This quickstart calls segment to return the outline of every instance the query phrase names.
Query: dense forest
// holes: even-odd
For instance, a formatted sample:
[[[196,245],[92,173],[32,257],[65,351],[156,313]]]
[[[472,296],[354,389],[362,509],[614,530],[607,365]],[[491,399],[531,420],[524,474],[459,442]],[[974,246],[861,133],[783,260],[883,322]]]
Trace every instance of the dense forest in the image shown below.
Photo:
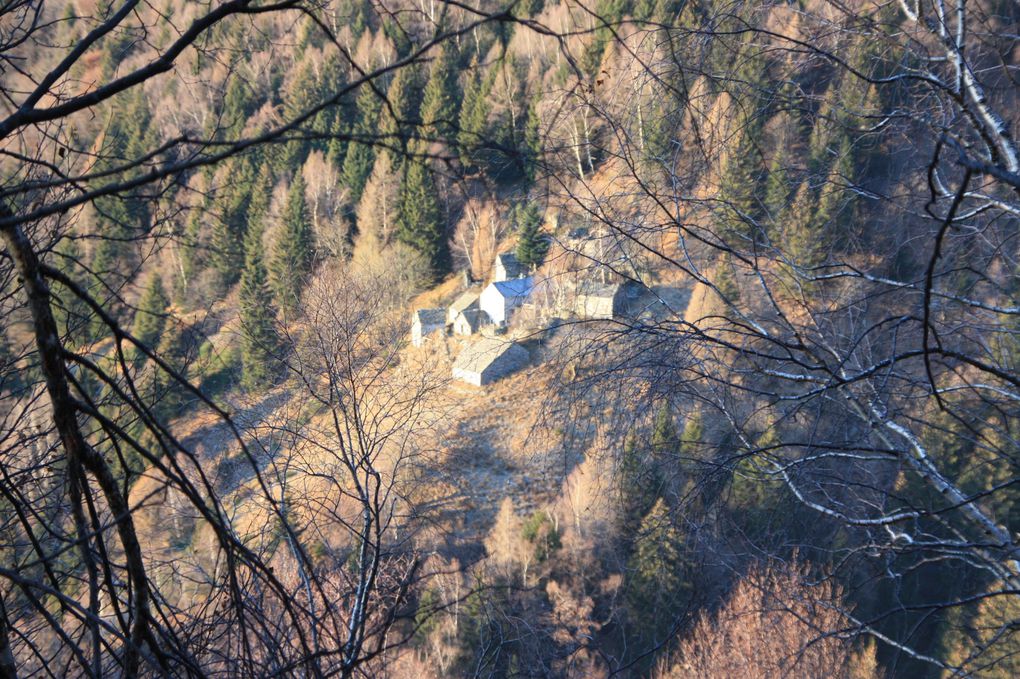
[[[1020,4],[1006,0],[474,0],[8,0],[0,14],[0,676],[685,677],[1015,677],[1020,671],[1020,151],[1013,133],[1020,109]]]

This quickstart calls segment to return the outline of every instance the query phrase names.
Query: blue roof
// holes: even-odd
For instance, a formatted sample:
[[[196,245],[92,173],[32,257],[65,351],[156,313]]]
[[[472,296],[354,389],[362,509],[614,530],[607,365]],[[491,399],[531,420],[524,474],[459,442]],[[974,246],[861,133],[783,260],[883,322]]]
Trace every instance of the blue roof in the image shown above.
[[[532,276],[523,278],[494,282],[493,284],[503,297],[528,297],[534,288],[534,282]]]

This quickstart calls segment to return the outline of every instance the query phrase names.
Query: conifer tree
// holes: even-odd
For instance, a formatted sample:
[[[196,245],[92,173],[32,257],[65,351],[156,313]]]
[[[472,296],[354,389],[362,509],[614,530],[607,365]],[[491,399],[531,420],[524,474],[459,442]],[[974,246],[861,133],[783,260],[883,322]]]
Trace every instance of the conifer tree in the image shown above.
[[[281,343],[275,324],[275,315],[268,275],[264,262],[262,240],[262,222],[252,222],[246,238],[246,260],[239,287],[239,311],[242,331],[241,349],[242,382],[246,389],[253,389],[270,384],[279,372],[278,355]]]
[[[284,97],[284,120],[293,120],[311,105],[320,102],[322,95],[317,79],[310,62],[306,61],[297,71],[296,75],[291,81]],[[303,165],[311,146],[309,142],[304,140],[294,140],[285,144],[282,150],[279,167],[286,168],[297,168]]]
[[[170,302],[163,285],[161,276],[157,275],[152,276],[138,304],[135,315],[131,334],[147,347],[155,347],[160,339],[166,324],[165,312]]]
[[[230,134],[235,134],[244,127],[249,117],[254,113],[256,102],[250,88],[244,79],[235,73],[229,80],[224,98],[221,127]]]
[[[449,254],[446,242],[445,229],[437,188],[427,159],[420,157],[425,151],[424,142],[416,142],[416,148],[412,150],[413,157],[407,161],[402,183],[397,228],[397,238],[424,256],[429,264],[433,278],[437,279],[449,271]]]
[[[790,182],[789,171],[786,165],[787,155],[783,152],[784,144],[773,158],[769,166],[765,186],[764,202],[766,211],[773,224],[781,229],[779,221],[789,207],[790,193]]]
[[[350,192],[351,202],[356,204],[360,198],[373,166],[375,154],[373,146],[369,142],[354,140],[348,144],[344,160],[343,171],[344,182]],[[354,128],[355,137],[370,138],[376,134],[375,128],[379,114],[379,101],[371,88],[364,87],[357,98],[358,121]]]
[[[701,460],[703,456],[701,451],[704,435],[704,427],[700,410],[694,410],[687,418],[680,440],[679,452],[683,463],[689,463],[696,460]]]
[[[281,223],[269,267],[270,279],[278,303],[284,311],[293,311],[297,307],[304,282],[311,271],[314,257],[314,238],[305,198],[305,182],[299,172],[292,181],[289,189]]]
[[[93,338],[90,332],[95,315],[92,309],[78,296],[68,291],[67,294],[54,294],[54,316],[63,341],[69,346],[77,348],[90,342]],[[87,287],[88,283],[82,280],[80,273],[83,260],[81,249],[76,238],[72,236],[61,240],[57,247],[57,252],[60,256],[55,259],[55,264],[60,271],[81,287]]]
[[[24,386],[21,370],[17,364],[15,353],[12,348],[6,332],[0,329],[0,394],[18,393]]]
[[[437,58],[431,69],[430,75],[424,90],[421,108],[421,119],[425,127],[426,135],[446,139],[451,137],[456,129],[460,106],[460,95],[457,77],[459,71],[452,45],[444,43],[440,48]]]
[[[619,534],[625,542],[629,542],[640,526],[642,519],[657,499],[657,480],[649,466],[647,456],[638,444],[636,437],[630,435],[624,444],[617,472],[617,485],[619,492],[619,507],[617,517]]]
[[[817,200],[806,179],[799,187],[783,221],[782,230],[785,241],[785,249],[792,264],[802,267],[811,267],[820,263],[822,250],[820,242],[821,236],[817,214]]]
[[[712,276],[712,280],[715,290],[709,293],[711,298],[706,305],[706,316],[721,316],[731,320],[736,316],[734,306],[739,306],[740,298],[740,290],[737,284],[732,263],[728,256],[724,256],[718,263]]]
[[[407,149],[410,137],[418,120],[421,101],[421,89],[417,69],[409,67],[398,69],[387,92],[388,105],[381,106],[379,121],[379,131],[383,136],[384,151],[389,157],[392,165],[399,168]]]
[[[674,616],[681,610],[689,595],[690,585],[685,573],[684,541],[679,529],[674,523],[665,501],[660,498],[654,504],[642,521],[637,536],[634,553],[629,561],[628,606],[631,622],[638,638],[643,640],[645,645],[662,643],[673,629]]]
[[[759,190],[763,172],[760,153],[754,141],[757,127],[746,120],[735,135],[735,140],[728,150],[721,171],[719,194],[721,205],[717,222],[717,234],[724,239],[746,238],[757,237],[754,224],[761,216]]]
[[[269,212],[272,195],[275,183],[275,177],[269,162],[263,162],[258,171],[254,184],[246,215],[246,227],[244,235],[244,245],[246,253],[247,245],[251,242],[250,237],[253,224],[258,225],[263,224]],[[257,230],[264,231],[264,227],[257,225]]]
[[[483,163],[481,149],[488,136],[489,121],[492,105],[489,99],[495,80],[497,69],[491,68],[487,74],[481,75],[477,62],[473,62],[469,83],[464,92],[464,97],[460,113],[460,124],[458,140],[462,162],[466,168],[475,170],[480,169]]]
[[[674,460],[679,452],[680,442],[675,421],[669,404],[664,402],[656,413],[652,436],[652,453],[657,464],[667,464]]]
[[[244,259],[244,239],[247,228],[249,209],[256,186],[260,165],[258,157],[254,154],[248,153],[238,156],[231,168],[229,185],[221,218],[213,222],[210,262],[224,284],[229,286],[237,281]]]
[[[187,378],[191,359],[195,346],[194,334],[177,322],[169,324],[165,327],[159,342],[156,346],[156,353],[182,376]],[[191,393],[165,371],[156,369],[152,375],[153,406],[154,414],[163,421],[182,415]]]
[[[548,237],[542,232],[542,216],[541,209],[535,201],[529,201],[524,203],[515,205],[512,209],[512,220],[518,235],[516,254],[518,261],[528,269],[536,268],[542,264],[549,248]]]

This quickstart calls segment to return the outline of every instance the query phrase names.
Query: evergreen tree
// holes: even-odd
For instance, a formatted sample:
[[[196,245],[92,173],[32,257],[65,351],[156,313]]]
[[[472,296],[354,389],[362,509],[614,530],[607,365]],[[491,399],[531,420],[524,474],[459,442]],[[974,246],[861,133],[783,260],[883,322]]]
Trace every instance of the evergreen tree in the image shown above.
[[[299,69],[289,84],[287,91],[284,97],[284,120],[294,120],[308,108],[322,100],[322,92],[310,61],[306,61]],[[279,167],[289,170],[299,168],[307,158],[311,145],[307,140],[293,140],[283,146]],[[315,118],[308,127],[315,128]]]
[[[373,166],[375,153],[372,145],[366,141],[355,141],[348,144],[343,167],[344,182],[350,192],[351,202],[355,204],[359,201]],[[379,101],[371,88],[363,87],[357,101],[358,121],[353,131],[356,137],[371,138],[376,134],[375,126],[379,115]]]
[[[132,335],[147,347],[154,348],[158,343],[166,325],[166,319],[165,314],[170,302],[163,285],[161,276],[157,275],[152,276],[137,306],[132,327]]]
[[[1011,679],[1020,675],[1020,632],[1017,628],[1017,622],[1020,618],[1020,605],[1014,593],[991,594],[981,599],[974,610],[965,612],[953,607],[948,616],[949,633],[945,642],[947,659],[952,667],[964,667],[964,674],[946,669],[942,676],[946,679],[957,676],[973,677],[977,679]],[[993,586],[990,590],[997,591],[1001,587]]]
[[[253,94],[245,79],[235,72],[229,80],[224,97],[222,113],[222,131],[234,135],[242,130],[250,116],[254,113],[257,103]]]
[[[528,269],[536,268],[541,265],[548,251],[549,245],[548,237],[542,232],[542,214],[541,209],[535,201],[530,201],[513,206],[511,215],[513,224],[518,236],[516,255],[519,262]]]
[[[195,347],[195,334],[175,321],[167,325],[156,348],[156,353],[186,379]],[[152,400],[154,413],[162,422],[183,415],[191,393],[165,371],[155,370],[152,387],[153,396]]]
[[[689,415],[685,423],[683,433],[681,434],[679,451],[682,463],[689,463],[702,460],[703,458],[702,448],[704,436],[704,427],[700,410],[696,410]]]
[[[53,313],[63,342],[74,348],[81,347],[94,339],[90,333],[95,315],[92,309],[80,298],[69,290],[61,290],[53,295],[54,308]],[[88,288],[89,280],[84,280],[80,272],[84,262],[77,238],[72,234],[61,240],[57,247],[57,256],[54,261],[55,266],[65,275],[81,287]],[[62,287],[58,282],[53,285]]]
[[[766,211],[777,231],[781,233],[782,226],[779,222],[781,217],[785,214],[789,206],[790,194],[790,182],[789,171],[786,165],[787,154],[782,150],[785,146],[784,144],[773,158],[769,166],[765,186],[765,194],[764,199]]]
[[[417,142],[417,148],[411,152],[416,156],[407,161],[400,193],[400,206],[396,233],[398,240],[408,245],[425,257],[430,266],[432,276],[436,280],[449,271],[449,254],[446,242],[445,226],[436,186],[428,160],[417,156],[424,153],[423,142]]]
[[[460,113],[460,124],[458,138],[461,160],[466,169],[477,170],[483,168],[485,156],[483,149],[485,142],[489,137],[489,121],[492,105],[489,99],[495,82],[498,69],[492,68],[484,76],[480,73],[478,63],[473,62],[469,82],[464,92],[464,97]]]
[[[384,152],[389,155],[391,164],[398,169],[406,153],[410,138],[417,125],[421,100],[421,89],[417,69],[410,67],[398,69],[387,92],[387,104],[381,107],[379,122],[379,131],[383,136],[383,142],[386,147]]]
[[[239,311],[242,331],[241,348],[242,384],[248,389],[255,389],[271,383],[279,373],[279,354],[281,342],[275,324],[275,310],[273,306],[268,273],[264,264],[261,222],[252,222],[246,238],[246,260],[239,287]]]
[[[212,223],[210,263],[218,274],[223,284],[229,286],[237,281],[244,259],[244,237],[247,229],[249,208],[255,191],[261,161],[254,153],[246,153],[237,157],[231,167],[228,189],[224,199],[224,207],[220,218]]]
[[[817,201],[806,179],[799,187],[783,221],[783,233],[785,241],[785,249],[792,264],[801,267],[812,267],[820,263],[822,255],[821,236],[817,214]]]
[[[0,394],[11,394],[19,392],[23,389],[22,371],[17,364],[15,353],[11,346],[6,332],[0,329]]]
[[[675,460],[680,448],[680,441],[670,405],[664,402],[656,413],[653,429],[652,440],[652,451],[654,459],[657,465],[671,464]]]
[[[682,609],[689,596],[690,585],[685,572],[685,549],[682,535],[673,521],[666,503],[660,498],[654,504],[642,521],[638,533],[634,552],[628,565],[630,576],[627,592],[629,618],[643,650],[665,641],[671,633],[675,617]]]
[[[528,183],[535,182],[543,150],[543,141],[541,135],[541,122],[538,112],[538,104],[541,98],[537,96],[528,104],[524,130],[524,176]]]
[[[716,289],[708,293],[710,298],[706,305],[706,316],[720,316],[731,320],[736,316],[734,306],[739,306],[740,300],[740,291],[735,278],[733,265],[728,256],[724,256],[718,263],[712,275],[712,282]]]
[[[638,445],[636,437],[630,436],[625,441],[617,472],[617,485],[619,494],[617,520],[619,536],[628,544],[639,528],[643,518],[657,498],[657,482],[651,475],[647,457]]]
[[[297,307],[304,282],[311,271],[314,258],[314,237],[306,203],[305,193],[306,185],[299,172],[292,181],[288,192],[280,229],[269,266],[270,280],[278,302],[284,311],[293,311]]]
[[[456,130],[460,104],[460,94],[457,76],[459,71],[452,45],[444,43],[440,48],[437,58],[431,69],[430,75],[424,90],[421,108],[421,119],[425,127],[426,135],[444,139],[450,139]]]
[[[735,134],[735,140],[728,150],[721,171],[719,198],[721,205],[718,219],[716,220],[717,234],[724,239],[736,241],[757,236],[754,225],[761,216],[759,190],[763,172],[760,153],[755,142],[756,128],[748,119]],[[732,244],[739,247],[739,241]]]
[[[260,167],[254,183],[246,214],[246,227],[244,237],[245,253],[249,244],[253,224],[258,225],[263,224],[269,212],[272,195],[275,183],[274,174],[268,162],[263,162]],[[265,230],[260,226],[256,226],[259,231]]]

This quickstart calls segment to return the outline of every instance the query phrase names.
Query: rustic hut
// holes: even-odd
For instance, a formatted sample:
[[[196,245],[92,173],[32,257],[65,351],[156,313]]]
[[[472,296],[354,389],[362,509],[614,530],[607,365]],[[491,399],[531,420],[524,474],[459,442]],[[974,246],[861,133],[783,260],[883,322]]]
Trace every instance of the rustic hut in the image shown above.
[[[493,281],[507,281],[522,277],[524,274],[524,268],[513,253],[499,253],[495,259],[493,269]]]
[[[479,305],[480,289],[473,289],[463,293],[448,307],[446,323],[453,324],[462,312],[472,309],[477,309]]]
[[[502,325],[507,322],[512,311],[528,299],[534,287],[534,283],[531,277],[510,280],[493,282],[482,291],[479,302],[480,309],[486,313],[494,324]]]
[[[610,319],[619,318],[625,311],[629,297],[629,286],[621,284],[612,284],[578,291],[575,301],[575,313],[580,317],[586,319]]]
[[[435,332],[445,330],[446,320],[446,309],[419,309],[414,311],[412,317],[412,325],[411,334],[412,344],[416,347],[421,347],[428,336]]]
[[[530,362],[529,352],[521,346],[503,338],[492,337],[482,339],[463,349],[454,363],[452,371],[453,378],[477,386],[487,385],[523,368]]]
[[[453,334],[462,336],[471,335],[479,332],[482,328],[491,324],[488,314],[477,308],[467,309],[459,313],[453,323]]]

